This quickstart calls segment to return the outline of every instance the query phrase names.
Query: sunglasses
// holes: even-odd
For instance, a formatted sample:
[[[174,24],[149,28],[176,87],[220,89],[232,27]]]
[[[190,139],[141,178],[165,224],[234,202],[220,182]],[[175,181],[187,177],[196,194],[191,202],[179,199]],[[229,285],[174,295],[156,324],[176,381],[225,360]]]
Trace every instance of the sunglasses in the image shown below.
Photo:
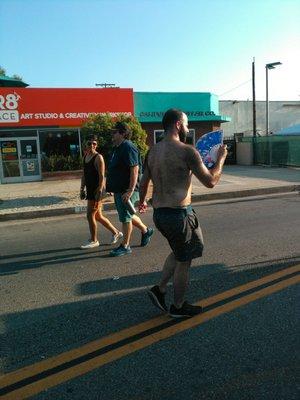
[[[88,141],[87,144],[89,146],[93,145],[96,146],[97,146],[97,142],[94,142]]]

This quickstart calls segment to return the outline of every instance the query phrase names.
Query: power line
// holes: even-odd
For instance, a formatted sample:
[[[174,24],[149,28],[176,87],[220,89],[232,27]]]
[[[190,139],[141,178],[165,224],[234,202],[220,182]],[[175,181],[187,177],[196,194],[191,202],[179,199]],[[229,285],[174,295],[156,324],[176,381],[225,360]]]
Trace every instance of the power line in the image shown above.
[[[250,79],[246,81],[233,88],[228,91],[225,92],[219,95],[218,96],[220,97],[228,93],[233,91],[238,88],[250,82],[252,80]]]

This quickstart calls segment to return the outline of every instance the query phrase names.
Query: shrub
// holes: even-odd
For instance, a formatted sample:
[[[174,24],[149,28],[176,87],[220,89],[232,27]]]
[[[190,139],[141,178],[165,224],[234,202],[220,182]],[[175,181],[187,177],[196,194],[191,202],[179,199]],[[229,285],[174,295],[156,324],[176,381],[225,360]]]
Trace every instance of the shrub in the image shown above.
[[[84,144],[88,135],[91,134],[97,135],[98,139],[99,146],[99,151],[103,156],[107,164],[113,149],[110,131],[116,122],[125,122],[131,130],[132,134],[131,138],[132,142],[136,145],[139,150],[141,154],[142,158],[144,158],[148,149],[146,142],[147,134],[142,128],[139,122],[135,117],[122,114],[117,115],[117,117],[113,117],[109,114],[99,114],[91,117],[84,123],[81,129],[82,140]]]
[[[81,156],[66,156],[55,154],[54,155],[50,155],[49,157],[44,156],[42,159],[42,172],[64,171],[68,171],[77,170],[82,168],[82,161],[80,157]]]

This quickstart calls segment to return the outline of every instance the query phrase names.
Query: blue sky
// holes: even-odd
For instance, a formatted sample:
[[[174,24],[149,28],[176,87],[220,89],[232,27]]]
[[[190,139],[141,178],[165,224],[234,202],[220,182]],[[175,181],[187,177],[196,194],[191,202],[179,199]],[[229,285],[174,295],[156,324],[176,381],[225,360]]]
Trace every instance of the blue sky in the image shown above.
[[[265,63],[281,61],[282,65],[269,72],[269,100],[300,100],[300,76],[299,72],[300,48],[300,0],[104,0],[0,0],[0,65],[6,69],[7,75],[19,74],[31,87],[95,87],[95,83],[113,83],[121,87],[131,87],[136,91],[190,91],[211,92],[218,95],[220,99],[252,99],[251,65],[254,56],[256,61],[256,100],[265,100]]]

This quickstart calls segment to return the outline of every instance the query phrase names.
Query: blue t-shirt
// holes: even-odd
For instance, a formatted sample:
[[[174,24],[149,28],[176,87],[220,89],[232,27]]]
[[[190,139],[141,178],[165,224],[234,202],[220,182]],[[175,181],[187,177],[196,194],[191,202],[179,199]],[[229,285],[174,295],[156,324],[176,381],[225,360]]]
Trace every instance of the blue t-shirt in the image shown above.
[[[139,166],[139,175],[137,184],[134,190],[138,192],[138,189],[141,171],[141,163],[140,154],[138,150],[134,144],[128,140],[124,140],[120,145],[115,148],[108,166],[108,172],[106,182],[106,191],[116,193],[122,193],[126,191],[129,187],[130,183],[130,167]]]

